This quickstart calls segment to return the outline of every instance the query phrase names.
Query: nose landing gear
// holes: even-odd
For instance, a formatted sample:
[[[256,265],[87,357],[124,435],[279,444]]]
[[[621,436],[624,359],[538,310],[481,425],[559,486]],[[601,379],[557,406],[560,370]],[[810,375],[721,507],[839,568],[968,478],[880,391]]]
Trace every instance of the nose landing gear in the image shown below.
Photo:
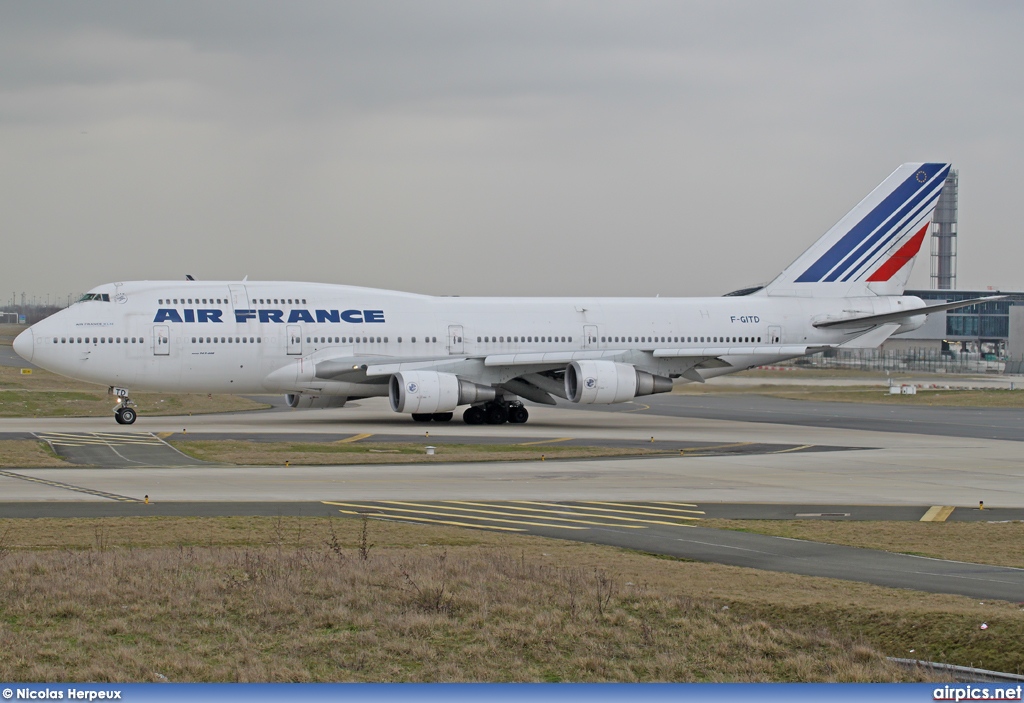
[[[135,403],[125,396],[120,398],[114,412],[115,421],[119,424],[126,425],[131,425],[137,420],[137,412],[134,407]]]

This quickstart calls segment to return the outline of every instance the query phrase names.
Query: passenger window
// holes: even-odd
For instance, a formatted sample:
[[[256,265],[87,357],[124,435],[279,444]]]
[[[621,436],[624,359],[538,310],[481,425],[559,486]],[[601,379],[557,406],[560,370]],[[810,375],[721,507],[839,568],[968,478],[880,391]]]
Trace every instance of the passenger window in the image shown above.
[[[416,337],[411,337],[411,343],[416,343]]]

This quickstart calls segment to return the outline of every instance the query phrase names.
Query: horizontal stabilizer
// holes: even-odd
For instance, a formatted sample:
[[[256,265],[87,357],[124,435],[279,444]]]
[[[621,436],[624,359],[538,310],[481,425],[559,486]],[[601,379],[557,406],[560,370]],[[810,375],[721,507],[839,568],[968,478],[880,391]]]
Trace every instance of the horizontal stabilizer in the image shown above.
[[[938,312],[957,309],[983,302],[1002,299],[1007,296],[990,296],[955,302],[936,304],[913,309],[882,314],[863,316],[837,320],[827,320],[814,323],[816,328],[834,328],[838,329],[851,328],[857,328],[894,322],[900,322],[919,315],[925,315]]]
[[[875,349],[889,338],[900,327],[899,323],[886,323],[873,328],[839,345],[840,349]]]

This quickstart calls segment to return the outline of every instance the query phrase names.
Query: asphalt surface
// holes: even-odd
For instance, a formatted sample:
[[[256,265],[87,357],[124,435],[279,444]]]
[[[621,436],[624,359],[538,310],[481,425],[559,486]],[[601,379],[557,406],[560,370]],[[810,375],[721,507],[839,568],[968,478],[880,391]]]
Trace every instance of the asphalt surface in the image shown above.
[[[5,345],[0,345],[0,366],[20,368],[39,368],[25,360],[14,352],[13,347]]]
[[[738,422],[772,423],[806,427],[834,428],[867,431],[922,434],[935,436],[1024,441],[1024,408],[974,408],[901,406],[792,400],[753,395],[731,396],[696,396],[667,394],[637,399],[631,403],[638,413],[681,418],[717,419]],[[579,409],[597,412],[616,412],[616,407],[591,405]]]
[[[178,452],[167,440],[194,441],[217,441],[238,440],[258,443],[355,444],[361,441],[391,444],[423,445],[431,441],[428,437],[407,434],[295,433],[227,433],[223,432],[163,433],[158,437],[152,433],[123,431],[82,433],[64,432],[16,432],[0,433],[0,439],[40,439],[47,442],[53,451],[67,461],[77,465],[103,467],[124,467],[198,466],[208,464]],[[458,437],[454,442],[438,437],[435,441],[439,444],[451,444],[487,446],[504,445],[531,447],[541,451],[546,447],[587,447],[633,449],[656,453],[648,456],[705,456],[834,451],[850,451],[856,448],[846,447],[740,442],[723,444],[712,442],[600,438],[554,438],[532,437],[482,436]]]
[[[613,545],[677,557],[980,597],[1024,601],[1020,570],[968,565],[690,526],[649,524],[629,527],[609,518],[580,530],[506,516],[491,526],[469,518],[454,501],[488,503],[488,510],[513,512],[510,501],[544,502],[581,513],[583,502],[598,502],[610,510],[633,510],[628,504],[670,502],[695,506],[695,518],[727,517],[777,519],[921,519],[930,511],[946,520],[1015,520],[1024,517],[1024,472],[1019,449],[1020,410],[987,410],[956,417],[962,410],[780,401],[749,396],[723,397],[658,396],[604,412],[531,407],[531,422],[525,426],[469,427],[456,422],[423,425],[396,418],[381,401],[361,401],[339,409],[175,418],[143,417],[129,432],[109,419],[0,419],[3,437],[47,436],[59,451],[76,455],[84,464],[57,469],[9,469],[0,474],[0,516],[201,515],[247,514],[358,515],[373,511],[375,519],[459,522],[482,529],[508,528],[533,534]],[[423,443],[457,442],[524,443],[592,442],[605,446],[650,446],[650,437],[667,447],[697,449],[691,456],[500,463],[300,467],[224,467],[196,464],[153,439],[178,434],[185,426],[188,438],[262,436],[267,440],[338,441],[358,435]],[[402,509],[438,514],[428,515],[397,512],[393,502],[407,503]],[[983,498],[990,509],[971,509]],[[715,455],[708,447],[732,447]]]

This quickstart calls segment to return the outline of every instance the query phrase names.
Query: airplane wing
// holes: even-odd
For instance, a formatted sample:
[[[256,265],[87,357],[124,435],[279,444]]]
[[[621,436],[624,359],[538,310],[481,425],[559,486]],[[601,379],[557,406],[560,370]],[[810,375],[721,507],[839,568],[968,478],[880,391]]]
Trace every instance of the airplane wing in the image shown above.
[[[315,378],[356,383],[383,384],[396,373],[425,370],[450,373],[470,381],[499,386],[521,397],[543,404],[555,404],[553,396],[565,398],[566,394],[562,376],[568,364],[579,361],[598,360],[626,363],[651,373],[666,373],[661,367],[664,361],[675,362],[673,376],[701,383],[705,381],[699,370],[734,367],[736,359],[769,356],[777,358],[802,356],[824,350],[830,346],[786,345],[737,345],[693,348],[668,348],[643,351],[631,349],[574,351],[432,357],[397,360],[393,357],[355,356],[349,355],[321,360],[315,363]]]

